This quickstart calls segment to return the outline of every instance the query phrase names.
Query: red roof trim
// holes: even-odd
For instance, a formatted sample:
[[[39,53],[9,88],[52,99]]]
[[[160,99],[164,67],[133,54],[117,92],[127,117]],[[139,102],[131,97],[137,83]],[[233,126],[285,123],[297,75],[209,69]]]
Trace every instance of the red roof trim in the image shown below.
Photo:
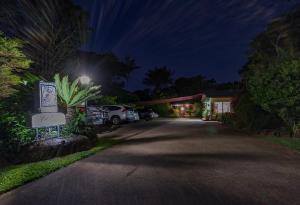
[[[201,99],[205,98],[205,94],[199,93],[201,94],[196,94],[196,95],[180,97],[167,99],[161,99],[149,101],[138,102],[137,104],[144,105],[151,105],[160,104],[176,102],[186,101],[190,100]]]

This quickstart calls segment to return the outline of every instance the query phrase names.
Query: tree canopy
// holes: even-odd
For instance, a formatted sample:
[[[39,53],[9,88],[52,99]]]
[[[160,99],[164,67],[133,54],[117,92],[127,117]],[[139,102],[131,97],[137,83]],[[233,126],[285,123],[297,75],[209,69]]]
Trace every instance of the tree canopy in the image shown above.
[[[35,63],[31,67],[33,73],[40,75],[50,80],[56,72],[62,72],[62,65],[66,59],[72,56],[87,38],[89,28],[88,27],[88,15],[78,6],[74,5],[71,0],[1,0],[0,5],[0,25],[3,30],[11,36],[14,36],[26,42],[23,48],[24,53]]]
[[[269,25],[266,31],[257,36],[252,43],[248,62],[243,69],[241,73],[247,90],[250,94],[251,98],[254,102],[265,110],[277,114],[286,124],[294,135],[299,131],[300,122],[300,48],[300,42],[299,38],[300,34],[300,7],[293,12],[282,17],[276,20]]]
[[[20,82],[20,78],[18,74],[20,72],[28,68],[31,62],[23,53],[20,49],[23,47],[23,43],[19,40],[17,39],[13,39],[5,37],[4,34],[0,33],[0,90],[1,90],[0,94],[0,98],[8,97],[16,91],[14,87],[16,85]]]

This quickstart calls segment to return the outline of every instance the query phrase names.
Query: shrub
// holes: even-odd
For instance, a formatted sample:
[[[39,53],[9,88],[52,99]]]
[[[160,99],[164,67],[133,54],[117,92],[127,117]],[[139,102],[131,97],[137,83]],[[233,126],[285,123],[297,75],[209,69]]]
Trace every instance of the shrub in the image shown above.
[[[173,109],[171,107],[169,103],[164,103],[166,104],[160,104],[151,106],[154,112],[158,113],[160,117],[161,116],[164,117],[168,117],[172,115],[173,113]]]
[[[236,127],[236,117],[234,113],[225,113],[220,116],[221,122],[232,127]]]
[[[34,131],[26,126],[25,114],[24,113],[20,114],[14,113],[4,113],[0,115],[0,149],[1,155],[6,156],[19,152],[22,146],[32,143],[34,141],[35,137]]]
[[[237,100],[235,103],[234,108],[235,113],[234,114],[234,124],[237,128],[242,129],[255,131],[259,131],[265,129],[279,128],[282,124],[282,121],[274,114],[265,111],[258,106],[259,105],[254,104],[250,97],[248,93],[243,93]]]
[[[85,124],[85,112],[82,112],[80,109],[76,108],[73,117],[69,123],[64,126],[63,131],[63,136],[69,136],[73,133],[78,134],[80,133],[80,130],[82,130]]]
[[[192,115],[192,116],[197,117],[201,117],[199,118],[203,117],[203,107],[204,109],[203,103],[199,102],[195,102],[195,109]]]
[[[294,137],[300,129],[300,91],[300,61],[298,56],[291,51],[287,51],[277,48],[277,55],[275,59],[270,58],[268,64],[263,66],[263,70],[256,64],[249,65],[249,71],[246,76],[247,87],[248,91],[251,95],[252,100],[263,109],[268,112],[276,114],[285,124],[290,130]]]

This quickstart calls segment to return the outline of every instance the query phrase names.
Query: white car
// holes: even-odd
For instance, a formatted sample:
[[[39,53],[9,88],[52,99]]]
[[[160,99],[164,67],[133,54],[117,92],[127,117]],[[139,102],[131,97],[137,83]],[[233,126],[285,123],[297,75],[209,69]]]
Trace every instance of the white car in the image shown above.
[[[111,123],[115,125],[117,125],[121,123],[122,122],[127,121],[127,108],[125,106],[121,105],[106,105],[102,106],[102,108],[108,111],[108,118]]]

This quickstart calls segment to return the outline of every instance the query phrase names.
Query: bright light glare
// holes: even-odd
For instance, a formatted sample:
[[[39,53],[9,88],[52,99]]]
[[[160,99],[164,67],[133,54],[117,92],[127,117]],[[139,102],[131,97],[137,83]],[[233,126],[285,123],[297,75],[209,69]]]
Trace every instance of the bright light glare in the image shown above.
[[[84,75],[80,77],[79,78],[79,79],[81,83],[82,84],[86,85],[90,83],[91,80],[88,76]]]

